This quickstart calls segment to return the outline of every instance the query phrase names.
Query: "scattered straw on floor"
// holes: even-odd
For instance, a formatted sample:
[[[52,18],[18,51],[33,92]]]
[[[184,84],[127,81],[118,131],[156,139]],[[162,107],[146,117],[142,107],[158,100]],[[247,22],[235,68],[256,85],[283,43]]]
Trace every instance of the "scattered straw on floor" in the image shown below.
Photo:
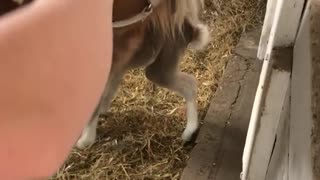
[[[179,179],[187,160],[190,149],[182,147],[180,136],[185,126],[185,111],[184,102],[182,98],[167,90],[154,86],[146,80],[142,70],[138,69],[126,74],[118,94],[112,105],[111,112],[105,121],[101,121],[99,125],[97,142],[90,148],[83,151],[73,150],[67,162],[52,179],[165,179]],[[222,75],[227,60],[232,54],[242,32],[261,23],[264,6],[258,4],[257,0],[206,0],[207,7],[203,15],[204,20],[210,25],[212,40],[206,51],[198,53],[187,52],[180,67],[183,71],[194,75],[198,80],[198,101],[200,117],[203,117],[208,107],[210,98],[215,91],[219,80]]]

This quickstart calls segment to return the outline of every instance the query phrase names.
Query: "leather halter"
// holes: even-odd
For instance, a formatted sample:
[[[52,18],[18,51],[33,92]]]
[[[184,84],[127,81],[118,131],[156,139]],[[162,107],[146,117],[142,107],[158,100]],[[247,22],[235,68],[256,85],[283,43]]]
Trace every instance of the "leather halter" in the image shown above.
[[[131,25],[140,21],[144,21],[153,11],[154,6],[158,4],[157,3],[152,1],[153,0],[147,0],[147,6],[138,14],[137,14],[130,18],[118,21],[113,22],[113,28],[118,28],[125,27]]]
[[[24,0],[11,0],[14,2],[18,4],[18,5],[22,5],[24,2]]]

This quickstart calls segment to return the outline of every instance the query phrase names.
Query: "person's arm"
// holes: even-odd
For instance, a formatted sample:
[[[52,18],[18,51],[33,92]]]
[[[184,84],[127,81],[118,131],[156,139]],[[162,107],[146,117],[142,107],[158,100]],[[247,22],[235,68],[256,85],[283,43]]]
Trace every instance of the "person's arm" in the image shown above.
[[[35,3],[20,10],[0,18],[0,147],[0,179],[34,179],[51,176],[62,164],[76,141],[94,109],[102,92],[109,74],[112,52],[112,0],[65,0],[61,1],[53,0],[36,0]]]

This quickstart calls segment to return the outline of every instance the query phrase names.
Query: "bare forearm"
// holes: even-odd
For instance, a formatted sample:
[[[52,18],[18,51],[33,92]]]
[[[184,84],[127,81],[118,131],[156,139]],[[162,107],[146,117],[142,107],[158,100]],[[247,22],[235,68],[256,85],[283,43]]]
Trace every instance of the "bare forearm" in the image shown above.
[[[97,102],[107,78],[110,66],[112,46],[112,27],[111,23],[112,9],[112,1],[100,0],[94,1],[82,0],[66,1],[45,0],[37,2],[29,7],[9,16],[0,19],[0,81],[1,85],[0,98],[0,139],[2,145],[0,151],[0,176],[7,180],[12,175],[26,177],[30,175],[47,176],[53,173],[64,160],[73,144],[80,134],[82,129],[89,118]]]

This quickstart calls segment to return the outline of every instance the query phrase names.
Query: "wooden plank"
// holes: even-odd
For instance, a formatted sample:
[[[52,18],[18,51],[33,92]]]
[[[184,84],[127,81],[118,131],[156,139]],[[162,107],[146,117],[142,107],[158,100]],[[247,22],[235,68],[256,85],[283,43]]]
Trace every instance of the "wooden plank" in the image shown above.
[[[257,47],[259,39],[259,34],[262,29],[258,29],[253,32],[250,32],[243,35],[236,50],[241,56],[237,56],[228,61],[224,75],[218,89],[213,98],[206,116],[204,124],[201,129],[197,140],[197,144],[191,153],[189,162],[182,175],[181,180],[202,180],[212,179],[216,180],[239,179],[239,174],[241,171],[241,160],[244,143],[252,105],[257,85],[262,62],[255,60],[255,56],[251,59],[253,52],[257,50],[252,43]]]
[[[265,56],[267,45],[268,47],[268,42],[270,35],[271,30],[273,25],[274,19],[275,9],[276,11],[277,0],[267,0],[267,6],[264,21],[262,31],[258,48],[257,57],[262,60]]]
[[[253,65],[253,69],[248,71],[244,77],[242,82],[239,81],[241,84],[238,97],[234,103],[232,108],[232,112],[227,125],[220,152],[219,171],[218,171],[210,176],[209,179],[216,180],[235,180],[240,179],[240,174],[242,169],[242,165],[241,161],[245,142],[247,130],[249,123],[252,108],[254,99],[254,95],[259,79],[258,75],[262,63],[258,61],[254,61]]]
[[[273,24],[270,31],[270,36],[267,44],[266,51],[259,79],[259,82],[255,96],[254,103],[250,119],[250,122],[246,139],[246,141],[242,161],[243,170],[241,174],[241,180],[247,180],[251,164],[250,166],[255,144],[254,145],[256,136],[260,123],[261,115],[266,97],[265,96],[267,89],[268,91],[269,83],[266,81],[270,79],[270,75],[272,63],[271,58],[271,54],[274,48],[274,43],[279,25],[279,21],[281,16],[281,12],[284,1],[280,0],[275,8]]]
[[[286,0],[283,4],[281,16],[279,21],[279,25],[274,44],[274,47],[278,48],[279,47],[292,47],[295,41],[298,30],[300,23],[303,9],[304,9],[305,0]]]
[[[235,57],[229,61],[221,84],[213,99],[205,119],[205,122],[201,129],[196,145],[191,153],[191,157],[181,179],[184,180],[205,180],[209,179],[222,180],[228,177],[237,177],[238,180],[241,170],[241,162],[242,152],[245,141],[246,130],[249,120],[252,104],[254,97],[254,93],[258,80],[259,69],[261,66],[261,62],[255,61],[247,61],[240,57]],[[256,62],[256,65],[251,64]]]
[[[218,89],[213,98],[206,116],[204,124],[201,129],[196,145],[191,153],[190,158],[181,178],[183,180],[205,180],[209,179],[220,180],[229,180],[239,179],[239,175],[241,171],[241,160],[244,143],[252,105],[261,67],[261,62],[254,59],[244,58],[237,55],[228,61],[224,75]],[[252,42],[257,46],[260,30],[253,32],[246,33],[237,47],[242,50],[238,51],[243,57],[250,57],[256,49],[253,47]],[[249,43],[242,41],[250,41]]]
[[[299,25],[300,20],[301,12],[303,9],[304,0],[296,2],[298,0],[276,0],[278,1],[269,0],[268,4],[269,3],[266,16],[265,21],[262,32],[258,52],[258,58],[263,60],[263,64],[259,82],[253,107],[248,130],[246,142],[244,150],[242,164],[243,162],[243,170],[241,178],[243,180],[248,180],[248,175],[251,167],[257,169],[257,167],[252,166],[251,162],[252,162],[254,158],[253,155],[256,140],[257,132],[259,131],[259,127],[262,127],[261,122],[261,118],[260,116],[265,104],[266,99],[266,95],[269,89],[269,85],[273,83],[266,80],[270,80],[270,71],[272,64],[270,60],[273,51],[275,47],[286,46],[293,43],[295,39],[291,32],[285,32],[288,31],[296,31]],[[288,26],[288,22],[292,22],[297,20],[297,24],[293,24],[292,28],[284,28],[284,26]],[[283,35],[287,38],[282,41],[278,41],[279,34]],[[265,172],[266,165],[264,168],[260,169],[260,174]],[[294,18],[294,21],[289,19]],[[271,134],[275,131],[270,131]]]
[[[265,89],[266,93],[264,101],[262,104],[263,108],[261,116],[258,120],[259,122],[254,141],[252,150],[251,159],[248,169],[247,176],[243,179],[250,180],[264,180],[266,176],[268,166],[272,152],[275,139],[276,133],[284,104],[287,91],[289,87],[290,77],[290,70],[292,58],[292,50],[289,48],[274,51],[272,59],[273,63],[273,67],[271,71],[271,75],[268,83],[265,84]]]
[[[224,136],[226,123],[231,114],[231,108],[233,103],[236,99],[238,95],[239,83],[227,83],[223,80],[218,89],[211,103],[204,121],[204,124],[201,128],[197,141],[197,145],[193,149],[190,155],[190,158],[181,178],[183,180],[206,180],[209,178],[210,174],[217,170],[219,166],[218,160],[219,158],[219,153]],[[243,76],[244,71],[240,72],[236,66],[230,66],[233,60],[229,60],[229,62],[226,68],[226,71],[231,72],[233,71],[234,77],[239,77]]]
[[[311,147],[313,164],[313,180],[320,180],[320,95],[319,97],[320,91],[320,35],[320,1],[312,0],[312,5],[310,10],[312,14],[311,15],[310,23],[311,29],[311,37],[312,41],[311,45],[312,61],[312,95],[311,99],[312,101],[311,105],[312,109],[312,124],[311,137],[312,141]]]
[[[267,173],[266,180],[289,180],[289,175],[288,177],[289,169],[289,136],[290,114],[290,89],[288,89],[286,95],[284,107],[282,111],[280,120],[276,135],[276,140],[272,155],[271,160],[268,167]]]
[[[299,26],[301,17],[305,2],[305,0],[268,0],[267,4],[267,8],[264,21],[264,25],[262,31],[257,55],[259,59],[264,59],[266,55],[267,51],[268,44],[270,43],[270,36],[275,36],[274,47],[287,47],[292,46],[295,40],[296,36]],[[279,17],[279,21],[277,29],[274,35],[270,30],[274,27],[278,19]],[[276,12],[276,8],[281,8],[281,14],[277,15]]]
[[[319,96],[320,90],[320,70],[319,66],[320,62],[320,24],[320,5],[319,1],[311,0],[308,3],[294,49],[294,59],[292,79],[292,93],[290,136],[290,147],[289,170],[290,180],[298,180],[302,179],[307,180],[316,180],[320,179],[320,142],[319,144],[320,136],[320,118]]]

